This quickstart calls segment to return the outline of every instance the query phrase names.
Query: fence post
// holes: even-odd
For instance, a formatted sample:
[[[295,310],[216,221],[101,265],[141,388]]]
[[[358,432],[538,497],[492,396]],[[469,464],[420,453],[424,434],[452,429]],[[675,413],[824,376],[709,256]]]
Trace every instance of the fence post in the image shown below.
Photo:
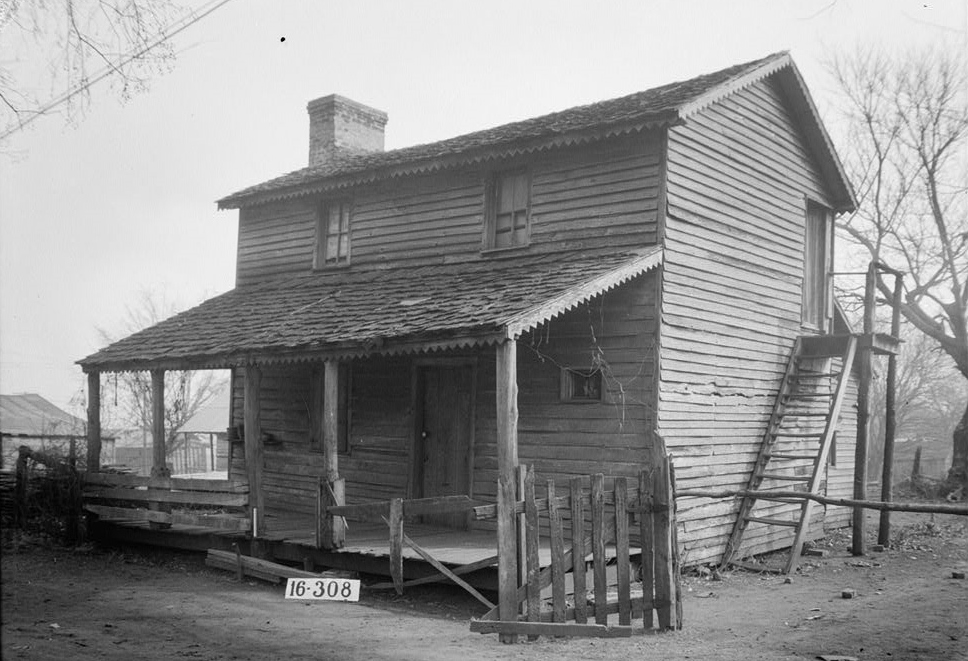
[[[653,550],[654,546],[653,517],[653,472],[642,470],[639,475],[639,502],[641,561],[641,575],[643,590],[643,626],[648,629],[654,628],[653,610],[654,606],[653,592],[654,586],[654,559]]]
[[[28,485],[28,461],[31,450],[28,446],[20,446],[18,452],[18,458],[16,462],[15,475],[15,521],[18,527],[23,527],[26,520],[26,508]]]
[[[605,545],[604,476],[600,473],[592,476],[591,485],[592,535],[593,570],[595,605],[595,618],[596,624],[607,625],[607,612],[606,608],[607,596],[607,583]]]
[[[540,622],[541,598],[541,588],[539,584],[540,561],[538,548],[540,539],[540,531],[535,493],[535,475],[533,465],[528,465],[525,477],[524,499],[526,528],[527,528],[526,539],[527,613],[528,622]],[[536,640],[537,636],[529,635],[528,640]]]
[[[571,530],[572,554],[575,618],[577,623],[584,625],[587,621],[587,610],[585,564],[584,519],[584,510],[582,498],[582,482],[581,477],[575,477],[570,480]]]
[[[517,589],[517,556],[515,526],[515,485],[514,480],[499,474],[497,496],[498,571],[499,605],[499,620],[503,622],[516,622],[518,612]],[[517,634],[498,634],[502,643],[517,643]]]
[[[555,485],[553,480],[549,478],[546,482],[546,489],[548,501],[550,541],[552,564],[552,601],[553,605],[552,616],[554,622],[565,622],[565,568],[564,545],[561,514],[558,508]]]
[[[669,460],[666,455],[659,462],[658,478],[654,485],[655,502],[654,531],[655,604],[659,628],[663,630],[673,628],[672,620],[673,592],[673,576],[672,567],[673,559],[672,538],[670,526],[671,514],[671,489],[669,469]]]
[[[397,594],[403,595],[403,559],[402,555],[403,539],[403,500],[399,498],[394,498],[390,500],[389,515],[390,555],[390,570],[393,583]]]
[[[614,481],[614,501],[616,524],[616,556],[618,589],[619,625],[631,625],[630,577],[629,536],[627,502],[627,479],[623,477],[616,477]]]

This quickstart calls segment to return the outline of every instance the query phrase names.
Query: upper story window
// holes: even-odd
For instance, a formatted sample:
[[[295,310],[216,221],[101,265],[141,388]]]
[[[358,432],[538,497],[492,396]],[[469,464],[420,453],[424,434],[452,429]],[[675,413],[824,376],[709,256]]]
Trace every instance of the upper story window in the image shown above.
[[[528,245],[530,241],[530,194],[531,184],[529,174],[525,171],[516,171],[496,173],[491,180],[488,188],[484,245],[486,249],[502,249],[519,247]]]
[[[318,269],[330,267],[348,265],[350,260],[350,229],[351,207],[349,201],[331,201],[320,205],[317,214],[316,237],[314,260],[314,268]]]
[[[802,324],[821,330],[826,330],[829,313],[829,307],[831,303],[829,277],[832,247],[831,215],[828,209],[816,204],[808,203],[806,213],[804,244],[804,265],[802,299]]]

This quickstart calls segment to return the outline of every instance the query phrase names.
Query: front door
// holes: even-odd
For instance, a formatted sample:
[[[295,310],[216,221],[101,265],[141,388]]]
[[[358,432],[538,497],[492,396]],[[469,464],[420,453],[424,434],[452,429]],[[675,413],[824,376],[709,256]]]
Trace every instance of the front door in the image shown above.
[[[416,435],[415,474],[416,497],[430,497],[469,494],[471,467],[471,447],[473,399],[473,369],[468,366],[424,366],[419,368],[418,379],[419,397]],[[467,513],[426,515],[423,522],[466,529]]]

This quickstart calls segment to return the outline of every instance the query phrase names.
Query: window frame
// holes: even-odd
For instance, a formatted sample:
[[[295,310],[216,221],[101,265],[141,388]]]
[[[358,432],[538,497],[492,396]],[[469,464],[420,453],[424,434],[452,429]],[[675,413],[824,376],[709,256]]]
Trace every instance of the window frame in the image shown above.
[[[316,209],[315,241],[313,259],[313,270],[319,270],[349,267],[351,260],[351,246],[353,205],[349,200],[341,198],[319,202]],[[331,259],[328,252],[331,237],[331,211],[334,207],[339,209],[340,221],[336,234],[336,259]],[[345,244],[345,256],[340,250]],[[345,217],[345,229],[343,222]]]
[[[484,233],[482,239],[482,252],[500,252],[527,248],[531,243],[532,176],[529,169],[521,167],[496,171],[489,174],[485,186],[485,212]],[[511,226],[510,231],[512,242],[508,245],[498,245],[498,217],[501,191],[503,182],[519,178],[523,179],[525,202],[523,209],[524,216],[523,243],[513,243],[515,235],[515,215],[521,211],[515,206],[511,211]]]
[[[832,211],[824,205],[808,200],[804,210],[804,224],[803,271],[801,307],[801,326],[823,332],[827,331],[832,316],[831,267],[833,260]],[[818,237],[817,228],[822,228],[822,233]]]
[[[560,383],[559,398],[562,403],[587,404],[601,403],[604,399],[605,387],[602,369],[593,367],[584,368],[570,367],[562,367],[560,371]],[[587,397],[577,394],[578,387],[577,379],[592,379],[597,377],[598,387],[597,397]]]

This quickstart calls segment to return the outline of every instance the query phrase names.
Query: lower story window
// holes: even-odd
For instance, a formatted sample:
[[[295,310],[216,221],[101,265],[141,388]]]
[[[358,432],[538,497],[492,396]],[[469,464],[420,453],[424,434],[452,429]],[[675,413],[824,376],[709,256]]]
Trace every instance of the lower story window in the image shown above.
[[[600,369],[591,368],[587,369],[563,368],[561,374],[561,400],[567,402],[599,402],[602,398],[602,374]]]

